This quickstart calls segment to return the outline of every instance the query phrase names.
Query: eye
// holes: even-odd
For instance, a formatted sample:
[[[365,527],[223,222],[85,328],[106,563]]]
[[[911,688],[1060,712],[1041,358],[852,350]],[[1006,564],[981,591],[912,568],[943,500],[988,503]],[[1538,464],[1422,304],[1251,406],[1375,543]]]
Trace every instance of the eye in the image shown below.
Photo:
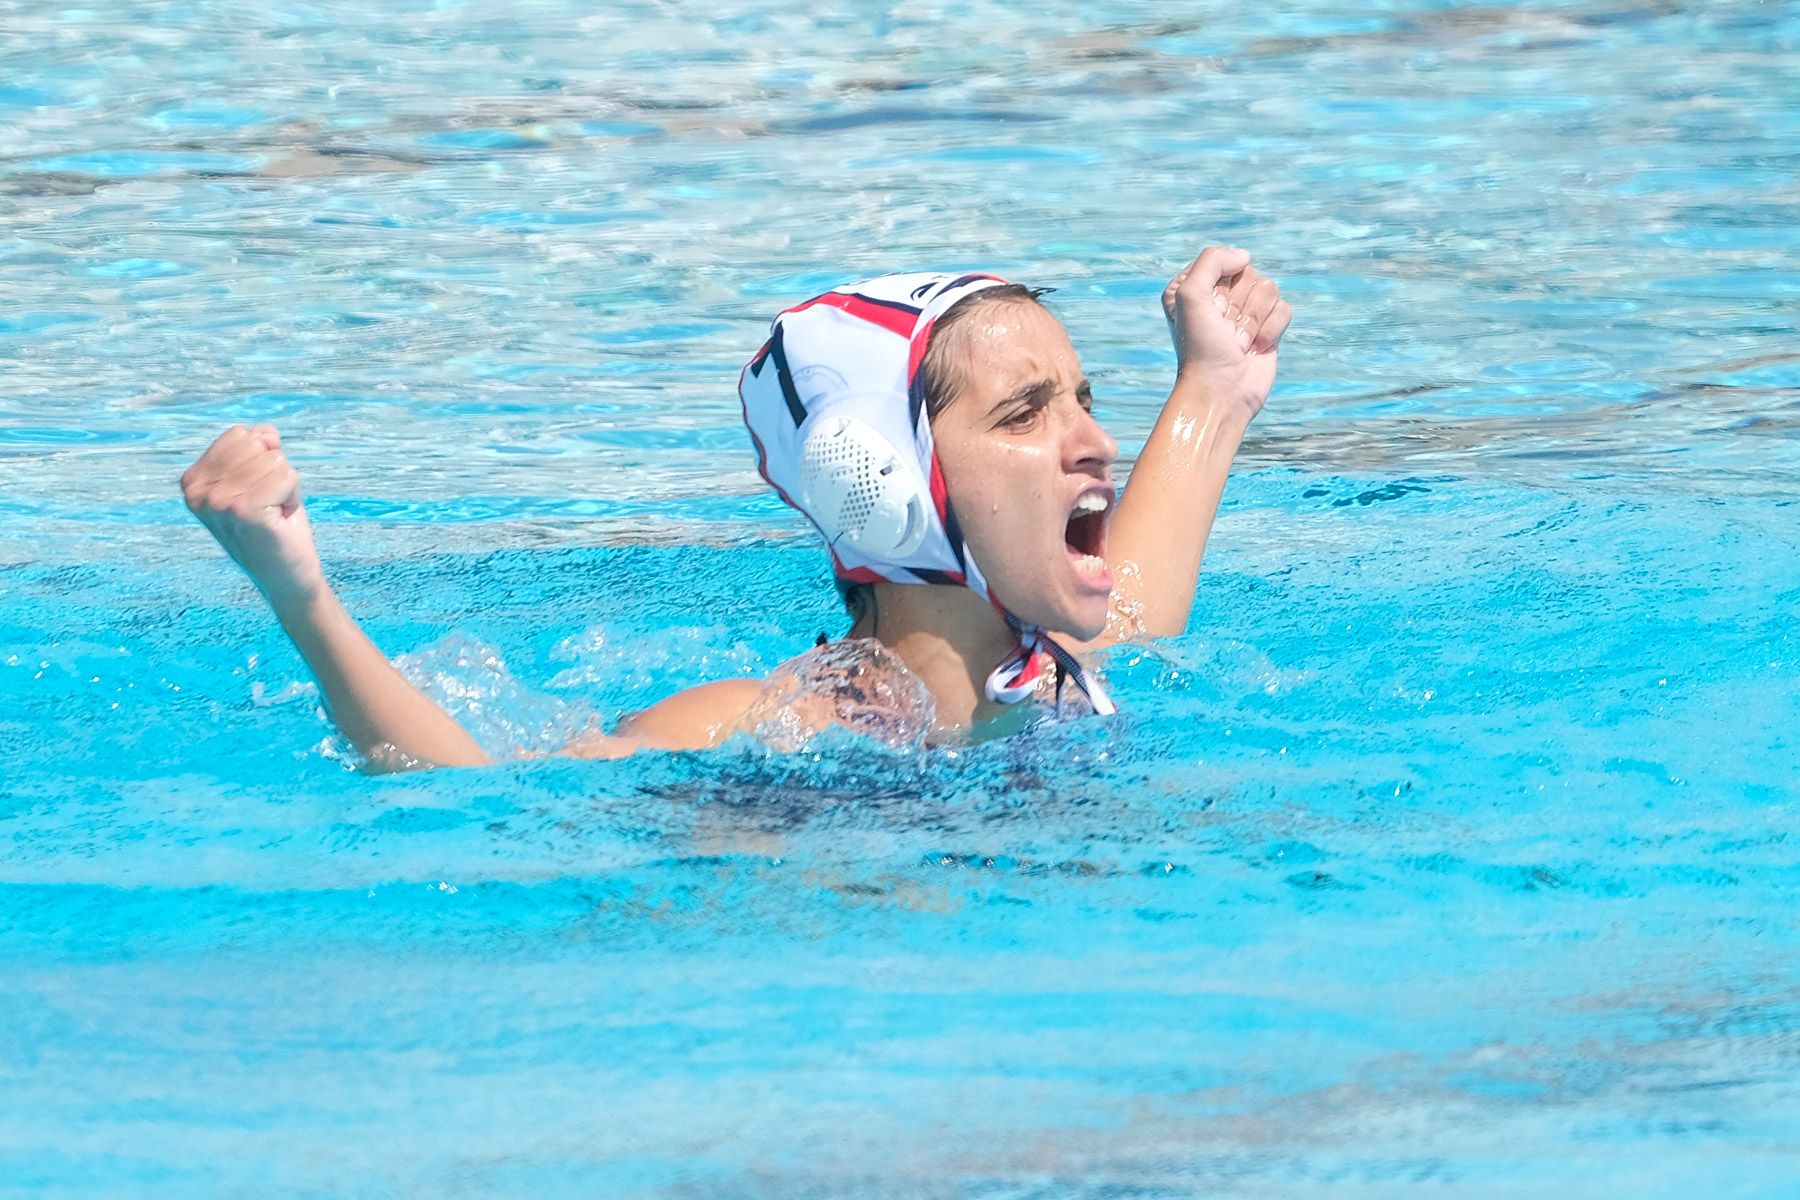
[[[1001,428],[1016,429],[1022,429],[1029,428],[1036,420],[1042,410],[1042,406],[1035,404],[1029,404],[1014,411],[1000,421]]]
[[[1077,400],[1083,410],[1091,414],[1093,406],[1093,398],[1091,388],[1085,383],[1077,390]]]

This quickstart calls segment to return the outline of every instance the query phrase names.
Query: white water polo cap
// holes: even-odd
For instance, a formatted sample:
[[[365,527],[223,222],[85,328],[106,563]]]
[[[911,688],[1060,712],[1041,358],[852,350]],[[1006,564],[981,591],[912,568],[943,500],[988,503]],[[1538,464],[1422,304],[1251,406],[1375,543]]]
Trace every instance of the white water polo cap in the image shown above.
[[[840,584],[891,583],[966,585],[992,604],[1019,636],[1018,648],[988,676],[986,695],[996,702],[1015,703],[1032,695],[1043,672],[1039,652],[1049,655],[1103,715],[1116,710],[1096,679],[1040,628],[1018,621],[993,594],[961,535],[934,446],[920,369],[936,320],[960,299],[1006,281],[984,274],[892,274],[835,289],[778,314],[768,339],[740,375],[739,391],[761,474],[787,503],[805,515],[824,536]]]

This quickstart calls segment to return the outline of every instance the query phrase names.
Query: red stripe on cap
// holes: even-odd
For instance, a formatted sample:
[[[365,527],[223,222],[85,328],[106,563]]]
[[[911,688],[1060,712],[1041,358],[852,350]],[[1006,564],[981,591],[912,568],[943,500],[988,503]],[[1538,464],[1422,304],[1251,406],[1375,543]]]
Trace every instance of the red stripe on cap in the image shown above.
[[[815,306],[824,306],[840,310],[850,315],[883,328],[903,338],[910,338],[916,321],[916,315],[851,294],[830,292],[786,310],[783,315],[800,312]]]
[[[930,467],[929,487],[934,506],[940,522],[948,525],[948,502],[947,485],[944,478],[939,457],[934,447]]]
[[[884,581],[885,577],[868,567],[860,567],[850,568],[845,566],[833,550],[832,555],[835,574],[839,578],[850,582],[862,584],[871,584]]]

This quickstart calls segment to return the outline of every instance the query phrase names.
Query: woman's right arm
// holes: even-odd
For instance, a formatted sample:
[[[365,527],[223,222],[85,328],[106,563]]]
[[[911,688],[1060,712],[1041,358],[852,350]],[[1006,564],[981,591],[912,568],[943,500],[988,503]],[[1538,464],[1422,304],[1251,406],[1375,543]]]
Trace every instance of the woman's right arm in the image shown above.
[[[482,764],[491,760],[455,720],[405,680],[344,609],[325,580],[299,490],[298,475],[282,454],[279,435],[272,426],[234,426],[219,437],[181,478],[186,505],[260,589],[323,690],[327,709],[340,732],[377,768]]]

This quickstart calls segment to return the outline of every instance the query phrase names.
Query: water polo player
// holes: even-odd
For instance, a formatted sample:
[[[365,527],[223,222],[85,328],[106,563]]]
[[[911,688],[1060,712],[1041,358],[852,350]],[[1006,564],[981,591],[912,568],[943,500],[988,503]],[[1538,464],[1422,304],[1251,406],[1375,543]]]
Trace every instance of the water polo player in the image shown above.
[[[564,752],[592,758],[715,746],[737,732],[867,724],[870,706],[903,705],[938,738],[957,738],[1038,702],[1114,710],[1087,657],[1115,641],[1178,634],[1186,625],[1208,534],[1240,439],[1268,395],[1291,310],[1242,249],[1208,248],[1168,284],[1162,298],[1178,357],[1177,381],[1119,499],[1111,473],[1118,448],[1091,415],[1089,386],[1065,331],[1032,291],[987,275],[892,275],[839,288],[783,312],[740,377],[740,395],[762,475],[822,533],[854,620],[849,640],[807,652],[763,680],[731,679],[693,687],[570,745]],[[236,427],[221,435],[181,478],[186,503],[258,586],[319,682],[336,726],[373,764],[466,766],[489,758],[452,718],[404,679],[341,606],[323,575],[294,472],[272,427]]]

